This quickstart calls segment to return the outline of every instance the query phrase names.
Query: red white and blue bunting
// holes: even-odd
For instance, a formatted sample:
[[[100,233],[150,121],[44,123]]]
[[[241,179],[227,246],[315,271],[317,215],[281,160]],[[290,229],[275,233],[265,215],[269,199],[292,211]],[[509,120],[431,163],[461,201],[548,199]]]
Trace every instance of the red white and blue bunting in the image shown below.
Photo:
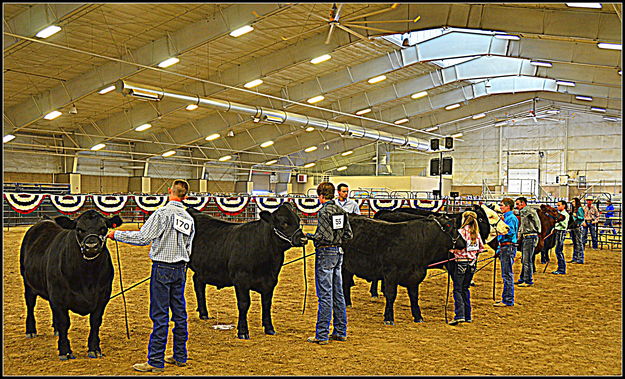
[[[321,209],[322,205],[318,198],[293,198],[292,200],[298,210],[303,213],[307,215],[312,215],[316,213]]]
[[[248,203],[251,197],[243,196],[241,197],[214,197],[216,203],[218,208],[221,212],[225,214],[234,216],[240,214],[244,210]]]
[[[399,208],[403,204],[403,199],[369,199],[369,203],[370,209],[377,213],[378,211],[383,210],[393,210]]]
[[[208,196],[187,196],[182,202],[185,206],[194,208],[198,211],[202,211],[206,206],[211,198]]]
[[[50,201],[58,211],[64,214],[69,215],[77,212],[84,204],[87,198],[87,195],[53,195],[49,195]]]
[[[352,199],[355,200],[359,208],[361,208],[363,204],[367,202],[369,200],[365,199]]]
[[[166,204],[168,200],[168,196],[162,195],[135,195],[134,198],[135,202],[139,208],[142,212],[147,213],[153,212]]]
[[[11,207],[17,212],[23,214],[27,214],[33,212],[40,205],[43,200],[47,194],[12,193],[5,193],[4,196]]]
[[[439,212],[445,203],[447,199],[435,200],[427,200],[411,199],[407,201],[411,208],[420,209],[435,212]]]
[[[128,195],[92,195],[93,202],[97,208],[107,215],[120,212],[125,205],[128,199]]]
[[[273,212],[287,200],[286,198],[282,198],[260,197],[255,197],[254,200],[256,204],[260,211],[264,211]]]

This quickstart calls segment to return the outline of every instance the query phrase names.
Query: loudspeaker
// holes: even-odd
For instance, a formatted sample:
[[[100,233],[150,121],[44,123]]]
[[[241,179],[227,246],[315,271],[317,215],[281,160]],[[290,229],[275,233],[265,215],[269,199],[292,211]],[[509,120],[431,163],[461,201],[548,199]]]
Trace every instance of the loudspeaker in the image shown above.
[[[439,150],[439,143],[440,143],[439,139],[431,139],[430,142],[430,149],[434,151]]]
[[[452,149],[453,147],[453,138],[451,137],[446,137],[445,140],[445,148],[448,149]]]
[[[434,158],[430,160],[430,175],[433,176],[439,176],[440,172],[440,162],[439,158]]]
[[[441,194],[441,192],[440,191],[435,189],[435,190],[432,191],[434,197],[436,198],[440,198]]]
[[[454,198],[459,197],[459,192],[450,192],[450,197]]]
[[[451,175],[452,173],[452,158],[450,157],[445,157],[444,159],[443,157],[442,168],[442,175]]]

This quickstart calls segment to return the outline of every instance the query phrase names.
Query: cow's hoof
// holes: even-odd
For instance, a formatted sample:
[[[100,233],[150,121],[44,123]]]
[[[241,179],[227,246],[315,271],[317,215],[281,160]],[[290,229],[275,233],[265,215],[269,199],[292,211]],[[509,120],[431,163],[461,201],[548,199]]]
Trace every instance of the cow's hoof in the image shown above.
[[[242,339],[249,340],[250,338],[249,333],[241,333],[237,335],[237,338]]]
[[[103,356],[104,355],[100,352],[102,351],[88,351],[88,357],[91,358],[102,358]]]
[[[275,335],[276,333],[276,331],[272,328],[267,328],[264,330],[265,334],[270,335]]]
[[[384,324],[387,325],[394,325],[394,321],[384,321]]]
[[[201,315],[198,317],[202,320],[209,320],[214,318],[212,317],[207,316],[209,315]]]
[[[414,319],[414,322],[417,323],[422,323],[425,321],[421,318],[419,319]]]
[[[38,336],[36,333],[26,333],[26,338],[34,338]]]
[[[54,331],[54,336],[57,337],[59,336],[59,332],[58,331]]]
[[[352,304],[348,304],[347,306],[346,304],[346,308],[353,308]]]
[[[59,355],[59,359],[62,361],[66,361],[72,359],[76,359],[76,357],[71,353],[70,353],[63,355]]]

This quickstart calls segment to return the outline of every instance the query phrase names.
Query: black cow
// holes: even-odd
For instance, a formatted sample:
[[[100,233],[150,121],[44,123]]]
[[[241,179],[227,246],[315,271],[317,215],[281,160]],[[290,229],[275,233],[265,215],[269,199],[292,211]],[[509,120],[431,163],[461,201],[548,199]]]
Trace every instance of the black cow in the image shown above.
[[[393,306],[399,285],[407,288],[410,300],[412,315],[415,322],[423,322],[418,302],[418,286],[425,278],[428,265],[451,258],[450,249],[462,249],[466,246],[451,219],[444,216],[433,216],[402,222],[393,223],[357,215],[349,214],[349,220],[355,237],[343,244],[344,258],[342,270],[345,277],[343,286],[346,302],[350,297],[350,282],[353,283],[353,274],[369,281],[383,280],[383,291],[386,301],[384,316],[384,324],[394,325],[394,315]]]
[[[88,339],[88,356],[92,358],[102,357],[100,346],[99,330],[105,308],[110,298],[114,273],[110,255],[106,245],[106,236],[108,229],[122,224],[122,219],[118,216],[107,218],[93,210],[89,210],[74,220],[64,216],[57,217],[53,220],[43,220],[30,227],[23,238],[20,253],[20,271],[23,276],[27,309],[26,326],[26,336],[30,338],[37,335],[34,311],[37,295],[49,301],[53,317],[53,327],[58,339],[59,356],[61,360],[74,359],[68,337],[68,330],[70,326],[69,310],[84,316],[90,314],[90,333]]]
[[[224,221],[190,209],[188,211],[194,219],[196,231],[193,242],[189,266],[194,272],[193,279],[198,306],[197,310],[201,319],[208,319],[208,312],[206,307],[205,288],[206,284],[215,285],[218,289],[231,286],[235,287],[239,315],[238,320],[238,338],[249,339],[247,315],[250,305],[250,290],[260,293],[262,305],[262,323],[265,333],[271,335],[275,334],[271,316],[271,307],[273,294],[284,259],[284,252],[292,246],[304,246],[307,240],[300,227],[300,220],[289,203],[281,205],[273,214],[266,211],[260,212],[260,220],[243,223],[235,223]]]

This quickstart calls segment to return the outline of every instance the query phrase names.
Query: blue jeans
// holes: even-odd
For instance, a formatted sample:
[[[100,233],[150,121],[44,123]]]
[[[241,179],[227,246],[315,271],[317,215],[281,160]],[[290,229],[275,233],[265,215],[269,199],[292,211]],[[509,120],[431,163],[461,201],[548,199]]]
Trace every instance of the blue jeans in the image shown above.
[[[476,259],[472,262],[466,261],[454,262],[455,269],[453,273],[453,289],[454,307],[455,315],[454,319],[459,319],[472,320],[472,310],[470,300],[470,284],[476,270]]]
[[[584,250],[585,246],[582,242],[582,229],[581,224],[580,226],[570,229],[570,235],[573,242],[573,252],[572,261],[578,262],[580,263],[584,263]]]
[[[515,245],[508,245],[502,246],[500,245],[498,249],[499,258],[501,263],[501,271],[503,282],[502,303],[509,305],[514,305],[514,285],[513,270],[512,268],[517,251]]]
[[[341,268],[343,260],[343,255],[337,246],[327,248],[317,248],[315,258],[315,277],[316,291],[318,299],[318,310],[315,337],[319,340],[328,340],[330,323],[333,317],[333,335],[346,338],[347,324],[346,306],[343,291]]]
[[[612,234],[617,234],[615,228],[614,228],[612,223],[612,219],[610,219],[606,217],[605,224],[603,225],[607,228],[611,228],[612,230]]]
[[[590,230],[591,237],[592,241],[592,246],[593,250],[598,248],[597,229],[597,224],[593,224],[588,221],[586,221],[586,226],[583,226],[583,244],[586,245],[588,232]]]
[[[153,327],[148,346],[148,363],[155,367],[163,368],[169,321],[169,312],[171,308],[172,320],[175,324],[173,331],[173,351],[175,360],[184,364],[187,360],[187,353],[186,344],[188,337],[186,303],[184,295],[186,279],[186,266],[185,262],[171,264],[162,262],[153,262],[150,284],[150,317],[153,322]]]
[[[537,235],[533,236],[524,236],[522,242],[522,269],[521,273],[520,280],[521,281],[528,284],[533,284],[534,261],[534,250],[537,245],[538,241],[538,236]]]
[[[558,265],[557,271],[563,274],[567,273],[566,272],[566,264],[563,251],[564,242],[566,234],[566,230],[556,230],[555,233],[556,242],[555,247],[555,252],[557,260]]]

